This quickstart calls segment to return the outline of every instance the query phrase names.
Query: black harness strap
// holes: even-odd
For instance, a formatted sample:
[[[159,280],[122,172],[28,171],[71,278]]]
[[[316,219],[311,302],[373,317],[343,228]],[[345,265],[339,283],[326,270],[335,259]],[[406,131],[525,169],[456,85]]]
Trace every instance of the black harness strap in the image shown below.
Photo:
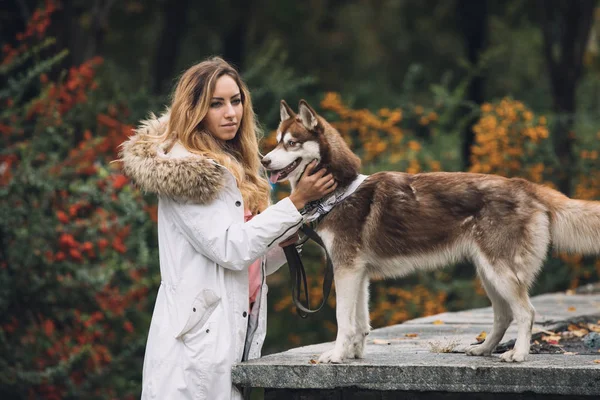
[[[297,308],[297,312],[300,317],[305,318],[310,314],[320,311],[327,301],[333,281],[333,266],[328,252],[323,242],[316,232],[312,228],[307,225],[303,225],[300,229],[309,239],[311,239],[321,246],[325,251],[327,259],[327,263],[323,283],[323,300],[317,309],[310,309],[309,292],[307,284],[306,273],[301,259],[295,244],[287,245],[284,249],[290,272],[291,277],[292,295],[292,299]],[[300,298],[303,285],[305,296],[304,303]]]

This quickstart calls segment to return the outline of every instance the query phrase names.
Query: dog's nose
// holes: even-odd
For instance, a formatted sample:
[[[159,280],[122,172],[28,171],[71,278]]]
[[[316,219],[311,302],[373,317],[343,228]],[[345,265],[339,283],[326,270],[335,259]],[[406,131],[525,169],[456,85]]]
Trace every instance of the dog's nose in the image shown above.
[[[270,165],[271,161],[269,158],[264,157],[261,161],[261,162],[264,167],[268,167]]]

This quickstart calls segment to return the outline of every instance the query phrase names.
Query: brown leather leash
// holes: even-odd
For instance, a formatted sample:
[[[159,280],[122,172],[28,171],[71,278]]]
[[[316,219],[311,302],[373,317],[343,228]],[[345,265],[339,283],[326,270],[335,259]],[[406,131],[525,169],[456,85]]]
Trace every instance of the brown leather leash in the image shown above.
[[[302,318],[306,318],[310,314],[320,311],[327,301],[333,281],[333,266],[328,252],[322,240],[314,230],[309,225],[303,225],[300,230],[307,238],[312,240],[322,247],[325,251],[327,259],[327,263],[323,283],[323,299],[320,305],[315,309],[310,309],[309,291],[307,282],[305,269],[295,244],[288,245],[283,249],[288,263],[291,279],[292,299],[296,307],[298,315]],[[301,300],[301,292],[304,287],[304,301]]]

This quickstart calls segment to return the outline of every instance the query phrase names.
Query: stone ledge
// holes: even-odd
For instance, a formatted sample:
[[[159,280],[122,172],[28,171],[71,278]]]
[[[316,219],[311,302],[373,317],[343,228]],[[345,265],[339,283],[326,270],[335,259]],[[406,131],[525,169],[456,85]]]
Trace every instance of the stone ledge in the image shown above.
[[[234,382],[243,386],[288,389],[327,389],[350,387],[382,391],[389,390],[461,392],[484,393],[520,393],[526,391],[542,394],[589,395],[600,394],[600,367],[593,363],[595,356],[575,356],[533,355],[527,363],[518,365],[502,363],[496,358],[467,357],[461,354],[408,353],[401,355],[394,354],[381,362],[369,362],[369,356],[363,360],[337,365],[312,365],[305,361],[316,356],[315,351],[292,354],[288,354],[285,361],[268,356],[259,361],[250,361],[240,368],[236,367],[234,374]]]
[[[298,348],[235,365],[232,372],[233,383],[245,386],[292,390],[307,389],[317,389],[356,388],[361,390],[466,393],[520,393],[527,392],[545,395],[576,395],[587,396],[600,395],[600,365],[594,362],[600,355],[568,355],[532,354],[524,364],[501,363],[497,355],[490,357],[469,357],[464,354],[432,352],[444,348],[459,351],[475,341],[475,337],[483,330],[489,331],[491,327],[491,307],[482,309],[443,314],[422,318],[398,325],[374,330],[369,337],[364,359],[350,361],[343,364],[313,364],[310,360],[316,360],[321,353],[331,348],[333,342]],[[563,292],[532,298],[537,311],[535,324],[600,313],[600,294],[566,296]],[[503,339],[508,340],[515,337],[516,328],[513,324]],[[544,325],[536,325],[535,329],[549,329]]]

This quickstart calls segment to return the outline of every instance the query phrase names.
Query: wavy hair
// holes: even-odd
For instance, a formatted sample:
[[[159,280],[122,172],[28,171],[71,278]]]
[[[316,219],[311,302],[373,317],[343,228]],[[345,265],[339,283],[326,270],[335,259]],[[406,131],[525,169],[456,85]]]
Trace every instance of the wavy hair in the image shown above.
[[[252,104],[251,96],[247,87],[236,70],[222,58],[214,57],[197,64],[185,71],[179,80],[173,93],[167,130],[158,140],[171,141],[178,140],[190,152],[211,158],[228,169],[235,178],[246,207],[254,214],[263,210],[269,205],[270,186],[265,176],[261,174],[260,154],[258,140],[262,133],[258,126]],[[217,80],[224,75],[230,76],[237,84],[240,90],[243,112],[239,130],[233,139],[224,143],[216,139],[204,126],[203,121],[208,113]]]

